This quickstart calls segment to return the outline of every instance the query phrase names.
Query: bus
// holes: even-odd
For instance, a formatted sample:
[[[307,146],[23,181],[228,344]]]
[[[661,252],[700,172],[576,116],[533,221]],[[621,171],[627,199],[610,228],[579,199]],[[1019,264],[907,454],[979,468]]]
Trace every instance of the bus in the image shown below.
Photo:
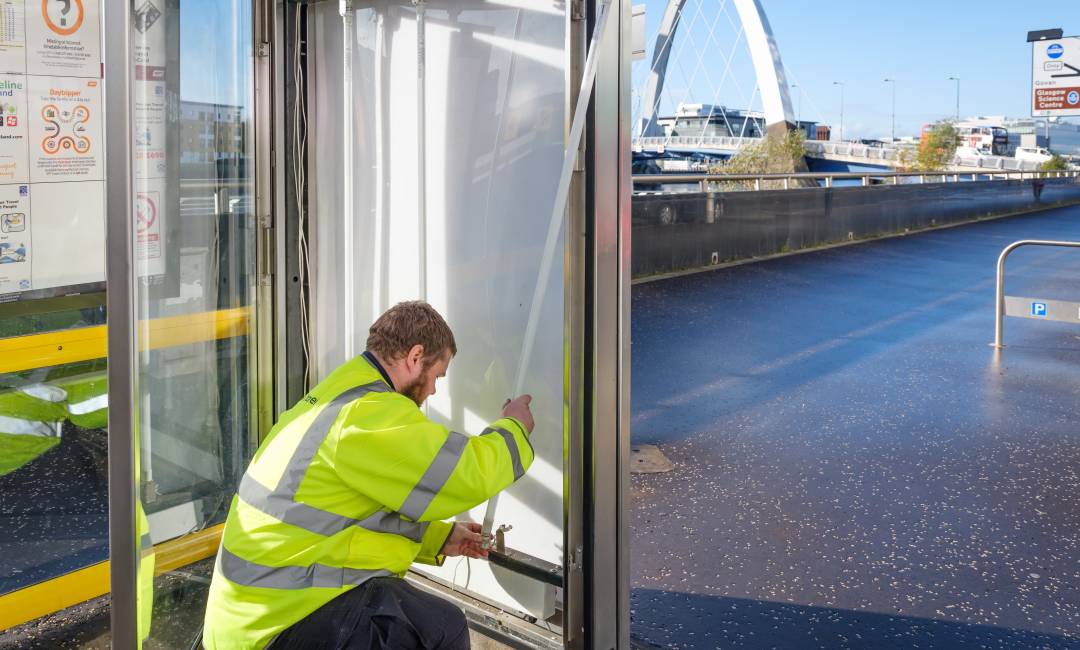
[[[1001,126],[979,122],[959,122],[954,125],[958,134],[958,153],[968,153],[976,155],[1008,156],[1008,130]],[[922,127],[921,139],[925,141],[933,125],[927,124]]]

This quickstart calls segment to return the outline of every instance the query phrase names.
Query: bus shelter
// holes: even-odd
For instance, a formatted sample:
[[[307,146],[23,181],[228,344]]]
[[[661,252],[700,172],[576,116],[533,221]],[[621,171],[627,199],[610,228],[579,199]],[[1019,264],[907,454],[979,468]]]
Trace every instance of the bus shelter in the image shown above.
[[[474,627],[495,638],[548,647],[628,647],[628,563],[623,504],[629,447],[630,5],[621,1],[492,0],[485,2],[316,2],[245,0],[86,0],[54,3],[25,1],[5,13],[15,45],[0,42],[0,89],[9,137],[2,144],[0,270],[0,493],[1,536],[0,630],[55,619],[37,632],[90,641],[105,633],[116,647],[196,647],[207,588],[225,517],[247,463],[278,416],[338,365],[362,352],[371,321],[399,300],[426,299],[447,318],[460,348],[444,385],[425,408],[429,418],[476,435],[510,393],[534,395],[536,462],[522,482],[463,516],[503,530],[494,559],[418,568],[407,579],[462,606]],[[104,627],[91,602],[107,594],[111,617]]]

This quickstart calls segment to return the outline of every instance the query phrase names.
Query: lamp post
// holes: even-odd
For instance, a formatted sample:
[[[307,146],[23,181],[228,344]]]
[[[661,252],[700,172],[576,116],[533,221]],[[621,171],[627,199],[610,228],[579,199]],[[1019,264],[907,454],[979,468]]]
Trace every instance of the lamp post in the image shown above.
[[[956,82],[956,108],[955,113],[956,117],[956,121],[959,122],[960,108],[960,78],[955,76],[950,76],[948,79]]]
[[[895,133],[895,101],[896,97],[895,92],[896,87],[895,84],[895,79],[885,78],[883,82],[891,84],[892,91],[891,128],[891,139],[894,144],[896,140]]]
[[[834,81],[832,85],[840,87],[840,142],[844,141],[843,129],[844,115],[844,82]]]
[[[791,84],[791,89],[797,89],[798,93],[797,92],[796,113],[796,119],[797,123],[801,121],[801,87],[797,84]]]

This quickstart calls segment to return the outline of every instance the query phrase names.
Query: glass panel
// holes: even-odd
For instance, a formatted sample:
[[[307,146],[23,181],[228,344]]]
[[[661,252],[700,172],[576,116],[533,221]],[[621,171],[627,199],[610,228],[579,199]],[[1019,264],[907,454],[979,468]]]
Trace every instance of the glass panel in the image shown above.
[[[17,591],[86,569],[108,558],[105,416],[107,412],[104,321],[104,179],[101,96],[101,33],[97,0],[78,3],[0,2],[0,600]],[[54,597],[69,598],[79,590],[42,592],[41,597],[0,601],[0,629],[49,612]],[[42,645],[48,645],[48,628],[38,630]],[[64,638],[75,648],[80,639],[70,635]],[[16,644],[28,641],[26,636],[14,635]]]
[[[141,510],[137,515],[138,535],[158,546],[144,551],[138,571],[139,631],[149,647],[190,647],[200,628],[213,557],[178,568],[166,542],[179,538],[200,539],[210,554],[216,547],[215,526],[222,523],[256,435],[252,428],[252,379],[255,266],[252,161],[253,70],[252,5],[248,0],[172,0],[156,3],[134,3],[132,104],[136,282],[134,298],[141,349],[137,365],[137,468]]]
[[[315,361],[318,379],[364,349],[368,326],[381,312],[400,301],[425,298],[443,314],[456,335],[459,351],[440,390],[428,403],[428,416],[456,430],[476,435],[497,416],[504,400],[514,392],[532,393],[537,426],[532,438],[537,457],[528,473],[500,497],[494,523],[512,525],[506,545],[561,566],[563,559],[564,228],[561,213],[551,216],[564,153],[566,2],[494,3],[461,9],[457,3],[427,2],[422,45],[418,43],[417,11],[412,3],[385,3],[355,11],[345,31],[335,3],[310,4],[311,92],[314,167],[324,171],[311,179],[315,208],[313,252]],[[554,615],[555,589],[482,562],[453,559],[444,568],[416,567],[487,599],[542,619]],[[426,51],[424,101],[419,100],[417,84],[418,51]],[[482,522],[486,509],[483,504],[461,517]]]

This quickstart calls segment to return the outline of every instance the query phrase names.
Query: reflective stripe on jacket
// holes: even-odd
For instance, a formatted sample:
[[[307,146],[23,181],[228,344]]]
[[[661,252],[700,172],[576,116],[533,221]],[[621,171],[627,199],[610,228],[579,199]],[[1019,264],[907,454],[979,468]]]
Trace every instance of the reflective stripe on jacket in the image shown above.
[[[0,390],[0,477],[29,463],[59,443],[60,427],[67,414],[65,403],[66,393],[61,389],[45,384],[30,384],[19,388]]]
[[[414,561],[441,565],[439,552],[454,524],[440,521],[475,507],[519,479],[534,460],[525,428],[511,417],[498,420],[480,435],[471,438],[429,421],[411,399],[394,391],[368,361],[359,356],[336,370],[283,416],[264,441],[244,475],[227,517],[206,610],[203,644],[208,648],[262,648],[277,634],[351,588],[375,576],[402,576]]]

